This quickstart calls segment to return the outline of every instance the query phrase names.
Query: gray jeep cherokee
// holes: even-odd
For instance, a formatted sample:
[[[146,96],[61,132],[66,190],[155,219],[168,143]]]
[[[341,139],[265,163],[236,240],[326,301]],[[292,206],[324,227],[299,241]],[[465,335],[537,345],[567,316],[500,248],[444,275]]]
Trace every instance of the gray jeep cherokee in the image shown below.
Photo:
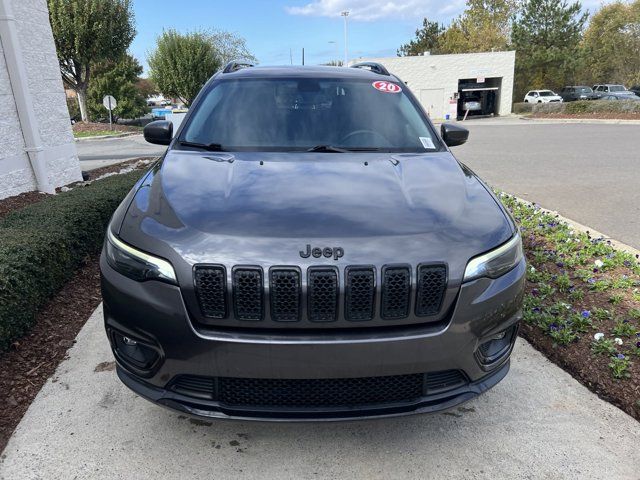
[[[448,147],[465,143],[469,132],[452,124],[442,124],[440,135],[405,84],[379,64],[359,64],[351,68],[315,67],[257,67],[232,61],[204,86],[174,136],[171,122],[156,121],[144,128],[147,141],[169,146],[162,158],[142,177],[112,216],[101,258],[105,326],[121,380],[136,393],[160,405],[203,417],[275,420],[337,420],[444,410],[471,399],[497,384],[506,375],[519,324],[526,266],[519,234],[512,219],[484,183],[452,155]]]

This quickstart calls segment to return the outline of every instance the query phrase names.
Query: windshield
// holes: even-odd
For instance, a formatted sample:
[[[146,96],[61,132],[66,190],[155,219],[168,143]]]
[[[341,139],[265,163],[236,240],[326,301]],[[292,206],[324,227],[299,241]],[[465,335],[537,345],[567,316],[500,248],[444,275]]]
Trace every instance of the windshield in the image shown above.
[[[626,90],[623,85],[613,85],[609,87],[609,91],[612,92],[622,92]]]
[[[393,82],[345,79],[278,78],[268,79],[223,80],[214,85],[198,103],[180,138],[181,143],[215,145],[224,150],[254,150],[277,151],[306,150],[321,147],[330,147],[347,150],[374,150],[400,152],[421,152],[438,150],[440,144],[428,124],[401,85]]]
[[[541,96],[554,96],[555,94],[554,92],[550,91],[546,90],[548,91],[540,91],[539,94]]]
[[[593,93],[592,89],[589,87],[579,87],[577,90],[581,93]]]

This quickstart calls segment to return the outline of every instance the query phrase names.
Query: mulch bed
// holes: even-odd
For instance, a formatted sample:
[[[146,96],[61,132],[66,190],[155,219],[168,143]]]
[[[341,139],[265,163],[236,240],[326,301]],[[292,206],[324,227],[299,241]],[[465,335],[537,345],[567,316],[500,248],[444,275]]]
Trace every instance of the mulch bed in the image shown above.
[[[74,343],[76,336],[91,314],[101,301],[98,255],[87,259],[85,265],[79,269],[66,285],[38,314],[35,326],[29,333],[14,343],[7,352],[0,354],[0,420],[0,452],[4,449],[13,431],[48,378],[52,376],[60,362],[66,357],[67,351]]]
[[[590,352],[595,330],[591,333],[580,335],[577,340],[567,345],[560,346],[539,328],[523,321],[521,325],[520,335],[531,343],[533,347],[543,353],[547,358],[570,374],[581,383],[604,400],[616,406],[634,418],[640,421],[640,386],[637,382],[640,377],[640,361],[632,362],[629,369],[630,379],[621,380],[613,378],[608,367],[610,360],[606,355],[595,355]],[[598,307],[610,310],[618,310],[609,303],[607,293],[601,292],[589,292],[588,304],[592,307]],[[615,324],[614,319],[604,319],[593,323],[597,326],[597,331],[608,332]],[[529,295],[537,285],[527,282],[526,290]],[[623,311],[626,307],[622,305],[619,310]]]
[[[12,211],[20,209],[26,206],[40,201],[49,196],[49,194],[47,194],[35,191],[27,192],[14,196],[5,198],[0,200],[0,218]]]
[[[607,113],[602,112],[598,113],[566,114],[567,113],[552,113],[554,112],[545,113],[539,112],[531,115],[532,118],[544,118],[567,119],[599,119],[622,120],[640,120],[640,112],[616,113],[613,112]]]
[[[109,129],[109,123],[103,123],[89,122],[85,123],[81,122],[76,122],[72,127],[74,133],[87,132],[103,132]],[[115,122],[112,126],[112,130],[119,132],[141,132],[141,127],[115,124]]]

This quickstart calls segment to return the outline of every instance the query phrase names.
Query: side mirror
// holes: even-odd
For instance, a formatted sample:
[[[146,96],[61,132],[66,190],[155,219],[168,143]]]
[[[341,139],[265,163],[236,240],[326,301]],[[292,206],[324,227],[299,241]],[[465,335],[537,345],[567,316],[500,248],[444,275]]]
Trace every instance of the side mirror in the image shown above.
[[[453,124],[447,123],[443,123],[441,126],[441,134],[442,138],[447,146],[451,147],[464,144],[468,139],[469,135],[469,131],[465,128]]]
[[[169,145],[172,139],[173,133],[173,123],[165,120],[157,120],[146,125],[143,130],[144,137],[147,142],[160,145]]]

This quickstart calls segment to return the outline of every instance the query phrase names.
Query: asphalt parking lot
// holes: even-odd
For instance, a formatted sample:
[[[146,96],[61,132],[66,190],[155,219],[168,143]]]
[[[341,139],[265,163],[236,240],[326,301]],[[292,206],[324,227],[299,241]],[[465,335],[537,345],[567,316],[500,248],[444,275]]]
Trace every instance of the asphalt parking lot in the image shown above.
[[[487,119],[462,123],[472,131],[468,143],[453,149],[456,156],[490,184],[507,192],[537,203],[548,209],[555,210],[564,216],[591,227],[635,248],[640,248],[640,124],[614,124],[594,123],[588,124],[542,123],[512,119],[493,120]]]
[[[637,421],[599,398],[520,339],[515,348],[511,371],[503,382],[481,397],[446,413],[357,422],[313,424],[285,424],[197,420],[166,410],[137,397],[116,379],[99,307],[78,336],[78,342],[36,398],[0,458],[0,480],[29,479],[115,479],[198,478],[297,479],[320,478],[389,479],[425,478],[500,479],[638,479],[640,431]]]

